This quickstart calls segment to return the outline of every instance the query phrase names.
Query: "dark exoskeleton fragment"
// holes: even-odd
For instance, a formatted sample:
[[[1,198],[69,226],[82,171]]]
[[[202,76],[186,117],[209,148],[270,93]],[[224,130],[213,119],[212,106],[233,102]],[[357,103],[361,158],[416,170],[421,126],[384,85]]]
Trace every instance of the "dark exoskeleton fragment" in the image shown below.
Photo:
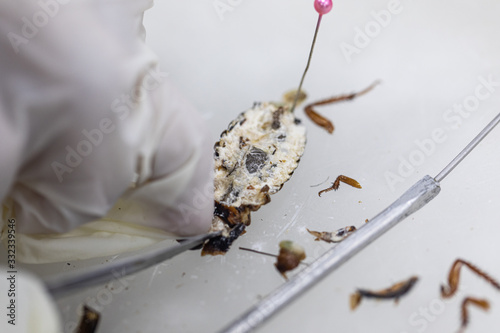
[[[76,330],[75,333],[95,333],[100,319],[100,314],[91,308],[86,305],[84,305],[83,311],[84,311],[83,315],[80,321],[79,325]]]

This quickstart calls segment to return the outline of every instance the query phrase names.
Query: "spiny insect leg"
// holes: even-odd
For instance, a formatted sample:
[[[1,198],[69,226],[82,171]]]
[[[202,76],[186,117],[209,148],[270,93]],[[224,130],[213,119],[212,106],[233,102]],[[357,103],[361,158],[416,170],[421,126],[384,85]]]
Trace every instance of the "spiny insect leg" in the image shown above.
[[[320,196],[324,193],[333,190],[337,191],[340,185],[340,181],[351,186],[357,188],[361,189],[362,187],[359,183],[359,182],[349,177],[340,174],[332,184],[332,186],[326,189],[322,190],[317,194]]]
[[[330,134],[333,133],[334,127],[331,121],[315,111],[314,107],[322,105],[326,105],[338,102],[345,101],[349,101],[355,98],[365,94],[372,90],[376,85],[380,83],[379,81],[376,81],[363,90],[358,92],[336,96],[316,102],[310,104],[305,107],[305,112],[309,119],[315,123],[319,126],[327,130]]]

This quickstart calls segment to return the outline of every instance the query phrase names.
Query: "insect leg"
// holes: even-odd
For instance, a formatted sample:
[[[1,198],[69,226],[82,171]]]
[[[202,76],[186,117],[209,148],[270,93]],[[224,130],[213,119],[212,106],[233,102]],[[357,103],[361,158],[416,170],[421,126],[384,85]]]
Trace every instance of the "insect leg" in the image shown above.
[[[334,127],[331,121],[315,111],[313,108],[316,106],[325,105],[343,101],[349,101],[355,98],[365,94],[372,90],[380,81],[376,81],[363,90],[358,92],[336,96],[316,102],[310,104],[305,107],[305,112],[308,117],[315,123],[319,126],[327,130],[330,134],[333,133]]]
[[[334,182],[333,182],[331,187],[325,189],[318,192],[318,196],[322,196],[320,195],[324,193],[333,190],[337,191],[340,185],[340,181],[351,186],[357,188],[361,189],[362,188],[360,184],[355,180],[349,177],[343,175],[339,175]]]
[[[462,318],[461,328],[463,329],[468,325],[469,321],[469,316],[468,312],[467,305],[470,304],[474,305],[486,311],[488,310],[490,305],[488,301],[485,299],[480,299],[469,297],[468,297],[463,300],[461,307],[461,320]]]
[[[483,278],[487,281],[497,289],[500,289],[500,284],[491,277],[489,275],[470,263],[466,261],[461,259],[457,259],[453,264],[450,270],[448,278],[448,286],[442,285],[441,288],[441,296],[444,298],[448,298],[454,295],[458,288],[460,277],[460,268],[464,265],[470,269],[475,273]]]
[[[332,186],[333,189],[336,190],[339,188],[340,182],[342,182],[351,186],[357,188],[361,189],[362,188],[360,184],[355,180],[349,177],[343,175],[339,175],[334,182]]]

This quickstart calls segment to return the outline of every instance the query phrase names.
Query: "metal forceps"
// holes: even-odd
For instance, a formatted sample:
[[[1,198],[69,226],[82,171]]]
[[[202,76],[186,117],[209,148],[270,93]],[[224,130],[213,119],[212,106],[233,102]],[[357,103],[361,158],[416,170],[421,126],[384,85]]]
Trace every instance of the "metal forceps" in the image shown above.
[[[55,276],[44,281],[47,289],[54,297],[62,296],[69,292],[109,281],[118,278],[132,274],[160,263],[173,257],[183,252],[202,244],[207,240],[220,235],[220,232],[207,234],[193,237],[181,240],[179,244],[165,248],[160,248],[148,251],[144,254],[138,254],[130,257],[119,259],[109,264],[81,272],[73,272]]]

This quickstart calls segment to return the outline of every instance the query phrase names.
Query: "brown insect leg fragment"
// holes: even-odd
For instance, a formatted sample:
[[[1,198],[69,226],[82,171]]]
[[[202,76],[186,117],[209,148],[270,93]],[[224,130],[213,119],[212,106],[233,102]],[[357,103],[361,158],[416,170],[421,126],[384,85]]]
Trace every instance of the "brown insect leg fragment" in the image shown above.
[[[334,189],[337,190],[340,184],[340,182],[342,182],[351,186],[357,188],[361,189],[362,188],[360,184],[355,180],[349,177],[343,175],[339,175],[336,179],[333,185]]]
[[[485,311],[489,310],[490,305],[488,301],[485,299],[480,299],[469,297],[468,297],[463,300],[461,307],[461,321],[462,319],[461,327],[462,329],[466,328],[469,322],[469,315],[467,305],[469,304],[474,305],[484,310]]]
[[[368,87],[361,91],[356,93],[347,94],[333,97],[323,100],[316,102],[310,104],[305,107],[305,112],[309,119],[319,126],[327,130],[330,134],[333,133],[334,127],[330,120],[329,120],[315,111],[313,108],[320,105],[325,105],[343,101],[349,101],[355,98],[365,94],[372,90],[380,81],[376,81]]]
[[[461,259],[457,259],[453,264],[450,270],[448,277],[448,286],[444,285],[441,285],[441,296],[444,298],[448,298],[454,295],[458,289],[458,286],[460,278],[460,271],[462,266],[465,266],[481,277],[482,277],[497,289],[500,289],[500,284],[491,277],[489,275],[470,263],[466,261]]]
[[[305,112],[311,121],[312,121],[317,125],[323,128],[329,132],[331,134],[332,134],[334,130],[334,126],[332,122],[323,116],[312,109],[313,105],[309,105],[305,107]]]
[[[361,189],[362,187],[359,183],[359,182],[352,178],[343,175],[339,175],[336,179],[332,184],[332,186],[326,189],[322,190],[318,192],[318,196],[321,196],[321,194],[328,192],[332,190],[338,190],[339,186],[340,186],[340,182],[342,182],[356,188]]]
[[[354,310],[360,303],[362,298],[388,299],[393,299],[397,302],[400,298],[406,294],[411,290],[418,280],[418,277],[413,276],[407,280],[399,282],[388,288],[378,291],[371,291],[362,289],[358,289],[355,293],[351,295],[350,302],[351,310]]]
[[[306,229],[309,233],[315,237],[315,241],[319,241],[322,240],[323,235],[324,233],[316,231],[312,231],[306,228]]]
[[[356,293],[351,294],[350,299],[350,307],[351,311],[353,311],[358,307],[361,302],[362,298],[362,295],[358,292],[354,292]]]
[[[100,317],[100,314],[91,308],[86,305],[84,305],[84,313],[82,317],[78,327],[75,333],[92,333],[96,332]]]

